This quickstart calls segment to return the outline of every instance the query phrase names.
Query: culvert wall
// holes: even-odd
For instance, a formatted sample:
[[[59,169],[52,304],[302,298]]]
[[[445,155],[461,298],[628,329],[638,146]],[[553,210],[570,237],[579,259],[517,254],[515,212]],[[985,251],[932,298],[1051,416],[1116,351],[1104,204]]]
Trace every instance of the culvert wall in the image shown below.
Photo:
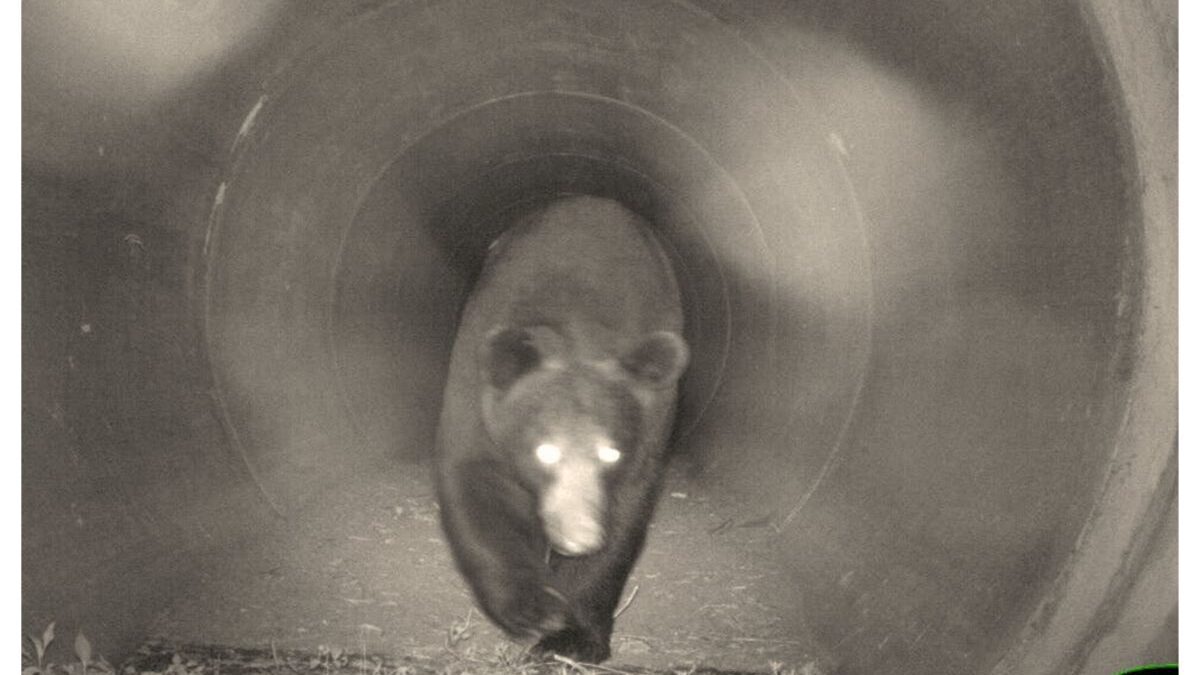
[[[176,87],[123,100],[79,85],[73,100],[51,34],[72,19],[58,10],[26,12],[23,234],[23,620],[30,631],[50,620],[95,627],[100,644],[123,650],[204,561],[360,470],[428,452],[454,316],[483,250],[513,210],[560,192],[607,194],[646,214],[667,241],[682,280],[696,365],[686,379],[677,443],[685,461],[734,485],[774,514],[815,634],[855,672],[929,672],[968,665],[1019,672],[1093,665],[1091,653],[1112,646],[1139,569],[1152,568],[1155,524],[1174,504],[1175,26],[1169,7],[1096,3],[685,3],[379,2],[287,7],[257,19],[263,27]],[[92,57],[109,71],[129,64],[101,53]],[[1169,624],[1169,606],[1150,623]]]

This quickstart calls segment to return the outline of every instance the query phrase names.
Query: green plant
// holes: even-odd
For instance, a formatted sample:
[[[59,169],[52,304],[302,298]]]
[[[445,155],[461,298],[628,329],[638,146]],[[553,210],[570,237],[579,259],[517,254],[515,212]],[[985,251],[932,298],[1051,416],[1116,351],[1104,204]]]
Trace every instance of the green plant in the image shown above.
[[[115,674],[115,668],[102,656],[93,654],[91,643],[82,632],[78,632],[73,645],[75,655],[78,661],[63,665],[56,664],[46,660],[46,654],[55,637],[55,628],[56,622],[52,622],[43,630],[41,637],[26,635],[22,647],[22,675],[87,675],[92,672],[107,675]]]
[[[43,632],[41,638],[29,635],[25,635],[25,640],[33,646],[35,652],[31,654],[26,644],[22,643],[22,675],[44,675],[48,672],[45,666],[44,658],[47,649],[54,639],[54,632],[55,622],[52,621]]]

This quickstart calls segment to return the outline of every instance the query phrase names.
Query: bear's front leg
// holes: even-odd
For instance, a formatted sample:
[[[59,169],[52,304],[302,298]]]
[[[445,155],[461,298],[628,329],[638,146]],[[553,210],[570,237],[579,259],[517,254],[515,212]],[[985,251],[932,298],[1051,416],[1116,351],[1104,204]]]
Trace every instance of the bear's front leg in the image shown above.
[[[538,524],[534,496],[526,490],[499,463],[483,460],[461,462],[439,469],[438,490],[442,524],[457,565],[469,584],[482,611],[513,638],[540,638],[568,626],[569,609],[565,596],[551,586],[544,556],[546,544]]]
[[[630,484],[616,490],[610,520],[609,537],[604,547],[592,555],[569,557],[552,554],[551,565],[554,584],[566,594],[572,607],[572,613],[565,627],[542,638],[534,648],[535,652],[545,655],[553,653],[584,662],[598,663],[610,657],[610,644],[616,611],[627,579],[644,545],[647,527],[655,507],[661,483],[661,472],[648,469],[647,485]]]
[[[624,547],[614,547],[583,557],[564,557],[552,553],[552,563],[556,585],[564,589],[570,599],[572,613],[566,626],[545,636],[535,645],[534,652],[543,656],[556,654],[586,663],[599,663],[609,658],[611,634],[613,629],[615,609],[619,601],[630,564],[627,560],[628,550]]]
[[[580,662],[596,664],[607,660],[611,654],[610,644],[613,625],[612,617],[595,613],[585,606],[573,606],[573,613],[565,627],[545,635],[534,645],[532,653],[538,656],[545,657],[560,655]]]

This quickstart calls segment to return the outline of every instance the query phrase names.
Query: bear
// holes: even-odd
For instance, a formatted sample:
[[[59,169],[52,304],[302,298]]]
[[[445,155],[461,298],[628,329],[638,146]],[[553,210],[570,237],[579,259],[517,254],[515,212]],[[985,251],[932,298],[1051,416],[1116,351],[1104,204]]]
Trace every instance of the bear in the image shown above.
[[[679,286],[666,253],[646,221],[613,199],[573,194],[558,197],[518,218],[490,247],[481,272],[464,305],[451,352],[433,463],[441,524],[455,562],[483,613],[513,639],[533,641],[532,654],[597,663],[609,658],[614,613],[630,571],[641,552],[663,481],[681,377],[689,360]]]

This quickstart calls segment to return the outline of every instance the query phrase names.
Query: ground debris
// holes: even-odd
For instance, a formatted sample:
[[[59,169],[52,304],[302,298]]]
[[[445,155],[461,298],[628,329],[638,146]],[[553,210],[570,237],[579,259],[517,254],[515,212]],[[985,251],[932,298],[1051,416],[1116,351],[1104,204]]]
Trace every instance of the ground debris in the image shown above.
[[[394,658],[337,649],[293,650],[270,648],[248,648],[207,645],[181,644],[153,641],[142,646],[121,668],[121,672],[128,675],[248,675],[298,673],[322,673],[326,675],[336,675],[343,673],[390,675],[436,675],[448,672],[435,663],[413,658]]]
[[[498,675],[504,674],[529,675],[562,675],[567,672],[583,675],[661,675],[685,672],[689,675],[756,675],[751,673],[691,667],[684,669],[655,670],[633,666],[584,664],[561,658],[543,661],[527,657],[498,656],[494,659],[484,658],[477,652],[467,657],[447,649],[444,659],[386,656],[333,648],[320,648],[316,650],[295,650],[272,648],[246,648],[211,645],[181,644],[155,640],[145,644],[118,669],[124,675],[300,675],[319,673],[323,675]]]

